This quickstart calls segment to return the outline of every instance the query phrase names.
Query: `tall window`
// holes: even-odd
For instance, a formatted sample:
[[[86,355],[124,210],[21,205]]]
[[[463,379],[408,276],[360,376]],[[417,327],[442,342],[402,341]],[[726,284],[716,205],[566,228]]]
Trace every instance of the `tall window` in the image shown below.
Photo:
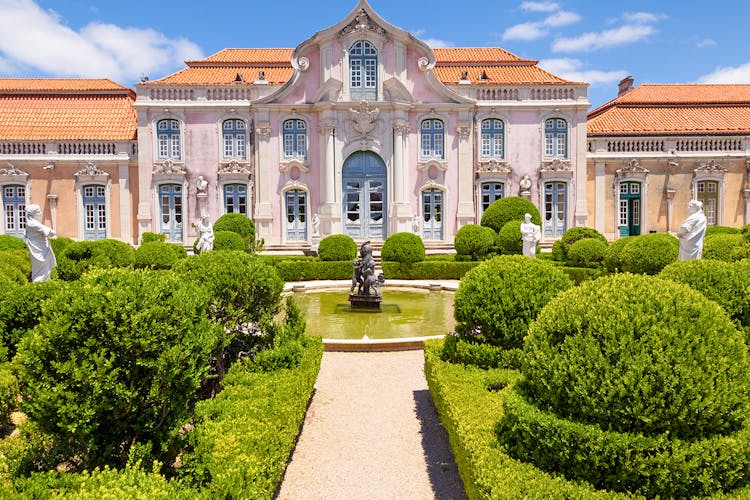
[[[224,120],[222,125],[223,133],[223,158],[229,158],[246,159],[246,126],[244,120],[234,119]]]
[[[442,121],[438,119],[426,119],[421,122],[420,131],[421,129],[421,156],[424,158],[431,158],[444,159],[444,125]]]
[[[718,217],[717,209],[718,207],[718,203],[719,183],[716,181],[698,181],[696,185],[697,195],[697,199],[703,203],[704,213],[707,219],[707,224],[711,226],[717,225]]]
[[[286,192],[287,240],[307,240],[306,206],[306,192],[299,190],[291,190]]]
[[[567,228],[567,183],[554,181],[556,182],[545,182],[544,189],[544,202],[543,229],[545,237],[560,238]]]
[[[482,213],[495,201],[503,197],[504,195],[504,183],[500,182],[486,182],[481,184],[481,199]]]
[[[504,158],[504,124],[502,120],[496,119],[487,119],[482,121],[481,128],[481,158]]]
[[[423,218],[422,227],[423,231],[422,235],[424,240],[441,240],[443,237],[443,191],[438,189],[428,189],[422,192],[423,214]]]
[[[378,67],[377,51],[372,44],[366,41],[357,41],[350,49],[349,54],[350,76],[350,90],[351,100],[377,100],[377,65]]]
[[[160,229],[161,233],[166,234],[169,241],[181,241],[183,237],[182,230],[183,223],[182,198],[182,185],[178,184],[163,184],[159,186],[160,206]]]
[[[158,159],[165,159],[170,158],[174,160],[180,160],[182,156],[181,153],[181,140],[180,121],[173,119],[165,119],[157,122],[158,150]]]
[[[556,118],[545,120],[545,145],[544,156],[547,158],[568,158],[568,129],[566,120]]]
[[[25,186],[19,185],[7,185],[3,187],[2,196],[4,212],[4,234],[24,238],[26,225],[26,215]]]
[[[247,216],[247,185],[243,184],[228,184],[224,186],[224,191],[225,213],[239,213]]]
[[[103,239],[106,238],[106,200],[105,196],[106,190],[105,186],[101,185],[87,185],[82,187],[83,193],[84,225],[84,239],[89,240]]]
[[[298,119],[291,119],[283,122],[283,132],[284,154],[285,158],[306,158],[307,139],[306,138],[306,124],[304,120]]]

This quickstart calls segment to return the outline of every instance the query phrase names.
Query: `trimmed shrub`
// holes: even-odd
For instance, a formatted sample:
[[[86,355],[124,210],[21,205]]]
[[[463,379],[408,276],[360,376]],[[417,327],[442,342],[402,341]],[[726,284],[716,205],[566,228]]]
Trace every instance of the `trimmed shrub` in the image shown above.
[[[17,405],[16,399],[19,393],[19,386],[18,381],[13,372],[10,364],[5,363],[0,366],[0,425],[4,425],[9,421],[11,413],[13,412]]]
[[[129,268],[133,266],[135,249],[126,243],[111,239],[92,241],[82,241],[69,244],[58,258],[57,268],[59,277],[64,280],[70,281],[79,279],[87,270],[94,268],[108,269],[113,268]]]
[[[689,439],[737,431],[750,414],[750,363],[744,339],[721,307],[686,285],[652,277],[621,274],[588,282],[561,294],[546,306],[532,325],[525,343],[522,369],[530,395],[540,406],[549,408],[562,417],[582,422],[595,423],[607,430],[640,433],[652,436],[667,432],[672,436]]]
[[[353,274],[353,267],[352,260],[340,261],[289,260],[283,260],[278,262],[274,265],[282,280],[289,282],[294,281],[325,280],[334,280],[351,279]]]
[[[209,296],[170,273],[113,269],[89,274],[80,281],[69,285],[49,300],[43,309],[43,320],[21,340],[15,360],[24,387],[21,408],[42,431],[53,435],[70,460],[86,468],[106,464],[124,465],[131,447],[140,442],[151,442],[155,451],[167,443],[175,425],[184,421],[190,403],[208,372],[210,355],[216,348],[218,330],[211,327],[208,317]]]
[[[166,234],[149,232],[144,232],[141,237],[141,245],[151,242],[166,242]]]
[[[246,241],[237,233],[230,231],[214,231],[214,251],[246,251],[247,247]]]
[[[518,256],[498,256],[481,264],[467,273],[461,281],[454,300],[454,316],[457,322],[456,331],[459,337],[487,343],[509,349],[520,348],[527,333],[529,323],[533,321],[544,305],[558,293],[572,286],[572,282],[564,273],[549,262]]]
[[[590,238],[597,239],[603,243],[607,244],[606,238],[594,228],[580,226],[571,228],[564,232],[560,240],[561,261],[565,262],[569,261],[568,253],[572,245],[579,240]]]
[[[447,279],[454,280],[460,280],[470,270],[476,267],[480,263],[475,261],[462,262],[440,261],[429,261],[418,262],[411,265],[406,265],[393,262],[382,262],[382,267],[384,275],[388,279],[429,280]]]
[[[565,262],[565,257],[562,243],[559,239],[553,242],[551,249],[551,260],[558,262]]]
[[[455,335],[446,335],[442,350],[441,359],[453,363],[474,366],[484,369],[499,368],[516,368],[520,367],[520,349],[506,349],[488,344],[472,342],[459,338]]]
[[[708,226],[706,229],[705,238],[718,234],[740,234],[740,230],[741,229],[727,226]]]
[[[497,234],[496,240],[496,245],[502,254],[522,254],[523,245],[522,236],[520,230],[520,225],[525,221],[521,220],[511,220],[503,226]]]
[[[635,236],[629,236],[625,237],[622,237],[610,243],[604,258],[604,262],[608,271],[614,273],[622,270],[622,261],[621,256],[622,252],[627,245],[637,237]]]
[[[597,238],[585,238],[576,241],[568,248],[568,262],[576,267],[589,268],[597,268],[602,267],[604,259],[608,249],[607,243]]]
[[[49,239],[50,244],[54,253],[58,259],[62,254],[62,253],[70,244],[75,242],[72,238],[62,237],[58,237],[53,238]]]
[[[382,261],[397,262],[410,265],[425,260],[426,254],[425,248],[422,239],[417,235],[407,232],[400,232],[389,236],[384,243],[381,252],[381,257]]]
[[[470,256],[472,260],[480,260],[488,254],[495,243],[495,232],[490,228],[474,224],[468,224],[461,227],[457,232],[454,239],[454,245],[457,255],[466,256]]]
[[[704,239],[702,257],[704,259],[714,259],[728,262],[733,260],[732,256],[735,249],[745,245],[745,240],[741,234],[733,234],[719,233]]]
[[[676,237],[663,233],[652,233],[635,237],[625,245],[620,254],[623,272],[654,275],[660,272],[667,265],[677,260],[679,252],[679,242]]]
[[[26,274],[18,267],[16,263],[8,260],[0,260],[0,277],[2,280],[0,284],[4,286],[13,287],[28,284],[29,280]],[[0,252],[0,255],[7,253],[9,254],[13,252]]]
[[[740,261],[744,259],[750,259],[750,243],[745,243],[745,244],[737,246],[732,250],[731,255],[731,261]]]
[[[254,251],[255,247],[255,225],[253,221],[243,214],[235,213],[228,213],[223,215],[213,224],[213,228],[215,237],[214,247],[216,250],[216,238],[218,232],[225,231],[233,232],[241,236],[246,245],[245,249],[249,251]]]
[[[26,245],[24,240],[18,237],[10,235],[0,235],[0,251],[15,250],[26,250]]]
[[[134,267],[137,269],[170,269],[178,259],[186,257],[186,252],[183,247],[171,244],[153,240],[142,244],[135,250],[134,261]]]
[[[600,268],[584,268],[567,266],[563,266],[559,268],[564,273],[577,285],[588,280],[592,280],[607,274],[607,272]]]
[[[26,278],[25,281],[30,281],[31,277],[31,262],[29,250],[8,250],[0,252],[0,265],[13,267],[21,271]]]
[[[510,221],[523,221],[527,212],[532,216],[531,221],[536,224],[541,225],[541,218],[538,210],[535,205],[525,198],[517,197],[504,197],[495,201],[484,211],[481,221],[481,225],[492,229],[497,233]]]
[[[322,261],[347,261],[351,262],[356,259],[358,250],[357,245],[350,236],[342,234],[337,234],[324,237],[320,242],[317,250],[318,256]]]
[[[43,303],[63,288],[66,283],[58,280],[45,281],[47,282],[29,283],[18,287],[0,291],[0,331],[2,346],[7,349],[8,359],[12,359],[16,352],[17,345],[24,336],[39,323],[41,319]]]

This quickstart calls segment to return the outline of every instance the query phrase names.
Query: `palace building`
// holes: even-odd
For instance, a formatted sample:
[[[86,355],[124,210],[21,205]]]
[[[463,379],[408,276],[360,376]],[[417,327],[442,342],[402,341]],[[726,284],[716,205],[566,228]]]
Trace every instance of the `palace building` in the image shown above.
[[[459,227],[478,222],[489,204],[503,196],[525,196],[538,207],[543,219],[543,242],[552,242],[571,226],[594,226],[611,238],[640,232],[674,230],[691,196],[704,200],[712,223],[730,225],[747,223],[749,196],[747,174],[750,86],[632,86],[632,79],[623,83],[621,95],[588,115],[587,83],[564,80],[501,48],[433,48],[381,18],[365,0],[360,0],[348,16],[293,48],[229,48],[195,62],[171,75],[137,84],[134,91],[104,79],[0,79],[0,186],[3,196],[3,233],[23,236],[25,206],[33,202],[43,207],[43,221],[74,240],[115,238],[137,245],[143,232],[165,233],[170,241],[190,246],[197,237],[190,224],[206,212],[212,222],[225,213],[242,213],[253,220],[268,249],[308,250],[327,234],[348,234],[358,241],[382,242],[389,234],[405,231],[419,233],[428,248],[449,248]]]

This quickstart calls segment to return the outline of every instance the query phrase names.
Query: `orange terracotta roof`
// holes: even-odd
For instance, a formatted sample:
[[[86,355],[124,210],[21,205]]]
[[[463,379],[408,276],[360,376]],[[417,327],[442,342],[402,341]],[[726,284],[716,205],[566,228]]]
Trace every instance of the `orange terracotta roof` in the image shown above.
[[[60,78],[0,78],[0,93],[39,93],[50,92],[54,93],[75,91],[78,92],[101,91],[129,91],[129,89],[118,84],[109,79],[94,79],[72,78],[68,79]]]
[[[263,70],[266,81],[270,84],[279,85],[286,83],[292,76],[294,71],[290,65],[284,68],[257,66],[229,67],[189,67],[161,79],[149,83],[172,85],[235,85],[250,84],[259,79],[259,73]],[[242,79],[238,81],[237,75]]]
[[[642,135],[680,135],[750,133],[750,85],[684,84],[640,85],[639,86],[603,105],[589,113],[587,127],[589,136]]]
[[[27,140],[32,141],[55,140],[132,140],[136,138],[137,123],[136,114],[133,105],[134,99],[129,95],[12,95],[0,93],[0,140]]]
[[[499,47],[482,47],[480,48],[437,48],[433,49],[437,60],[438,65],[456,64],[467,65],[474,65],[480,63],[490,63],[495,64],[501,62],[512,62],[516,63],[521,62],[536,63],[536,61],[525,60]]]
[[[187,61],[188,65],[212,63],[232,63],[239,65],[250,63],[271,65],[276,64],[282,64],[289,65],[293,54],[293,49],[285,48],[226,48],[204,59],[196,61]]]
[[[436,66],[434,70],[435,75],[443,84],[457,84],[461,78],[462,72],[467,72],[468,78],[473,85],[496,85],[500,84],[513,85],[536,84],[570,84],[571,82],[556,76],[536,66],[523,65],[517,66],[450,66],[446,67]]]

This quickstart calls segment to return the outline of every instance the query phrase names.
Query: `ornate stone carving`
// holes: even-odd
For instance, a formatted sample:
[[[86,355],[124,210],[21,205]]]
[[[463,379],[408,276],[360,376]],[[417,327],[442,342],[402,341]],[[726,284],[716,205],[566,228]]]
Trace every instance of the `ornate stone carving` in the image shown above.
[[[394,131],[396,135],[403,136],[407,135],[410,131],[408,124],[401,122],[396,122],[393,126]]]
[[[470,135],[472,130],[470,125],[459,125],[456,130],[456,132],[461,139],[467,139]]]
[[[186,171],[184,165],[175,163],[172,159],[169,158],[160,163],[155,164],[153,168],[153,174],[161,175],[182,174],[186,174]]]
[[[635,176],[645,177],[650,171],[640,166],[638,159],[631,159],[625,167],[616,170],[616,177],[620,178],[624,177]]]
[[[421,71],[425,71],[429,69],[430,63],[428,58],[426,57],[422,57],[418,59],[418,64],[419,68]]]
[[[372,108],[366,101],[361,101],[357,108],[350,108],[350,112],[352,117],[352,125],[355,131],[359,132],[360,135],[365,136],[374,130],[377,124],[377,119],[380,111],[376,108]]]
[[[546,161],[542,163],[541,168],[541,172],[548,173],[572,173],[572,168],[570,160],[566,160],[559,158],[553,158],[552,160]]]
[[[28,173],[18,169],[12,163],[7,163],[7,167],[3,169],[0,169],[0,175],[7,176],[28,176]]]
[[[335,122],[331,121],[324,121],[319,124],[319,131],[321,135],[326,136],[335,132]]]
[[[101,170],[92,162],[88,162],[78,171],[73,175],[77,180],[80,176],[97,177],[104,177],[110,175],[105,172]]]
[[[218,171],[219,174],[250,174],[251,172],[250,168],[248,163],[240,163],[238,160],[234,159],[226,163],[221,165]]]
[[[259,138],[260,139],[266,141],[270,139],[271,133],[271,128],[270,126],[266,124],[267,125],[262,125],[257,127],[256,129],[256,133]]]
[[[308,70],[310,65],[310,62],[308,58],[303,56],[304,57],[299,57],[297,60],[297,67],[298,67],[300,71],[304,72]]]
[[[714,160],[709,161],[711,162],[706,163],[702,163],[699,167],[695,169],[695,174],[702,173],[712,173],[721,174],[726,173],[727,169],[719,164]]]
[[[359,11],[354,20],[345,27],[343,29],[340,33],[342,37],[352,33],[363,34],[368,32],[372,32],[382,37],[386,37],[388,32],[372,20],[367,13],[364,8]]]
[[[489,173],[510,174],[512,171],[509,165],[504,161],[500,161],[496,159],[491,159],[484,162],[480,162],[478,165],[478,173]]]

